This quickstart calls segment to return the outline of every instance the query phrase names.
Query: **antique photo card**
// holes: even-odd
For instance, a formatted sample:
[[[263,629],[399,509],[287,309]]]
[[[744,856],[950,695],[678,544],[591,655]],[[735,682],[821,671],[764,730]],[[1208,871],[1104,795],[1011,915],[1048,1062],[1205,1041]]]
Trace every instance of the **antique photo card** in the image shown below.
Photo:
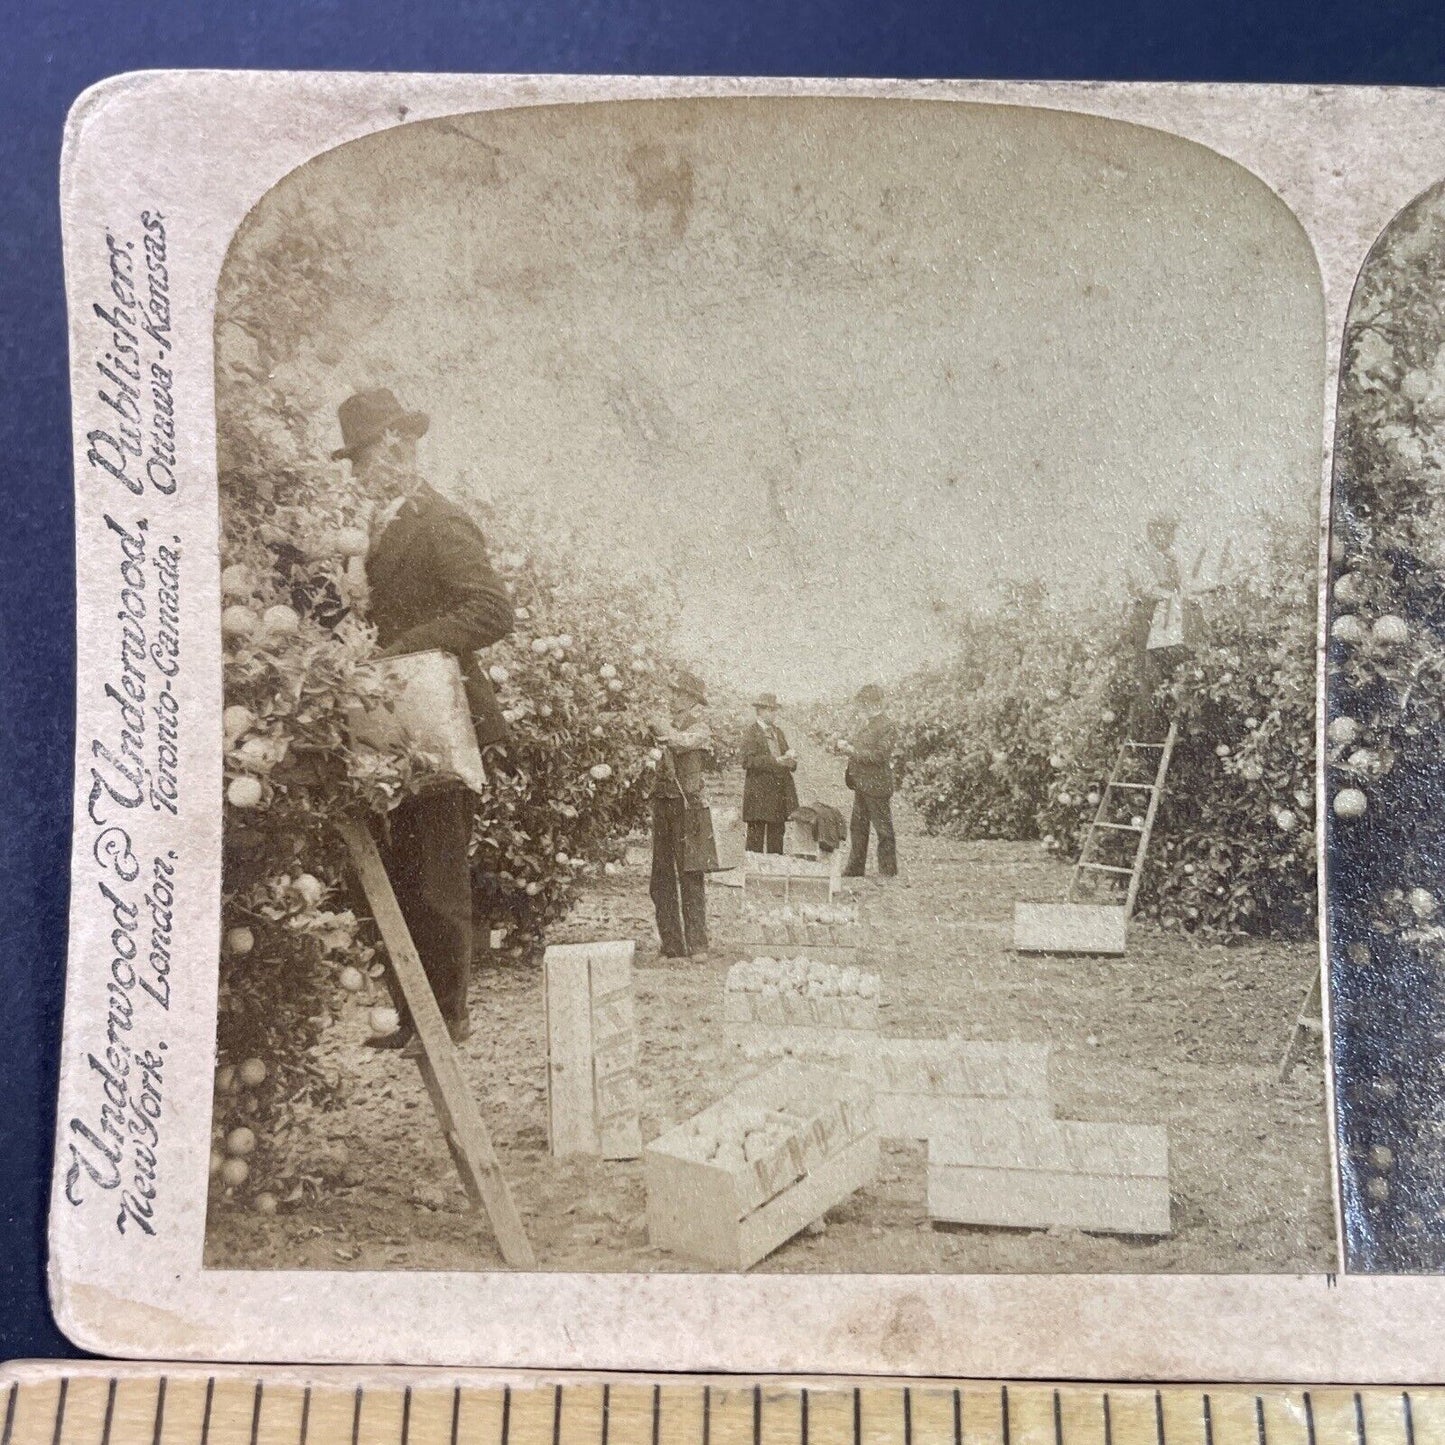
[[[1439,239],[1428,201],[1445,113],[1432,93],[1231,88],[152,73],[110,80],[76,104],[63,185],[75,404],[80,643],[72,938],[52,1231],[56,1312],[78,1341],[116,1353],[615,1367],[1302,1378],[1438,1373],[1442,1222],[1435,992],[1438,852],[1395,795],[1417,797],[1438,716],[1431,605]],[[1327,689],[1320,599],[1335,574]]]

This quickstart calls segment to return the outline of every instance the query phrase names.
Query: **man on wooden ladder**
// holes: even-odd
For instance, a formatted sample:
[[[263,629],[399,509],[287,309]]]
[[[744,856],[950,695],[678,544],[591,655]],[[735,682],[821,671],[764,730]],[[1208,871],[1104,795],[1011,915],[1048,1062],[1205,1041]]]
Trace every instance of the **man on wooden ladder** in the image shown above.
[[[436,649],[454,654],[461,666],[480,748],[506,742],[507,732],[490,683],[474,654],[511,633],[514,613],[506,588],[492,568],[481,531],[465,511],[436,492],[417,472],[417,442],[430,423],[425,413],[405,410],[388,388],[353,394],[338,410],[343,443],[332,459],[350,461],[357,483],[376,503],[366,567],[371,614],[383,658]],[[472,794],[460,783],[438,783],[400,803],[389,816],[385,866],[434,994],[455,1043],[471,1033],[468,996],[472,957],[472,899],[469,852],[474,813]],[[421,1051],[404,998],[396,998],[403,1026],[395,1033],[370,1040],[372,1047],[402,1049],[408,1058]]]
[[[1202,550],[1187,575],[1177,545],[1178,519],[1170,513],[1155,513],[1146,524],[1147,545],[1139,548],[1128,566],[1127,581],[1133,601],[1127,639],[1135,658],[1136,690],[1125,733],[1135,743],[1161,742],[1168,729],[1168,719],[1158,700],[1159,689],[1172,678],[1178,664],[1189,655],[1199,636],[1198,606],[1191,598],[1201,590]]]
[[[1177,699],[1163,692],[1198,642],[1200,627],[1196,596],[1222,584],[1217,578],[1204,579],[1205,553],[1202,548],[1187,571],[1178,552],[1178,518],[1158,512],[1146,524],[1146,543],[1129,562],[1126,579],[1133,602],[1126,639],[1135,657],[1135,692],[1116,761],[1097,801],[1097,811],[1084,835],[1064,905],[1018,904],[1015,913],[1015,948],[1028,952],[1124,953],[1127,924],[1134,908],[1178,732]]]

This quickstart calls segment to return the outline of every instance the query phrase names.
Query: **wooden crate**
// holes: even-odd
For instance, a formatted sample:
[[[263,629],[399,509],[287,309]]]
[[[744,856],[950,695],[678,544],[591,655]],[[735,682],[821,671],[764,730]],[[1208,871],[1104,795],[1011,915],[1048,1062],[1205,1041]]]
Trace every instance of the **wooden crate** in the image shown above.
[[[747,872],[760,876],[783,876],[801,878],[830,878],[841,869],[841,859],[803,857],[787,853],[779,854],[747,851],[744,855],[743,866]]]
[[[871,935],[862,923],[821,923],[794,916],[785,916],[778,910],[750,910],[745,903],[745,912],[738,929],[739,944],[754,955],[781,956],[804,956],[816,961],[844,965],[859,963],[871,949]]]
[[[437,759],[437,777],[459,780],[474,791],[481,791],[486,785],[486,775],[471,716],[460,665],[453,655],[436,649],[364,662],[358,669],[370,688],[379,685],[380,695],[375,706],[350,705],[345,712],[348,732],[352,742],[384,749],[403,745],[421,750]]]
[[[1049,1046],[1038,1044],[950,1039],[880,1039],[845,1040],[828,1050],[794,1049],[800,1058],[844,1070],[874,1085],[880,1139],[926,1141],[939,1135],[957,1135],[968,1118],[985,1118],[1006,1127],[1008,1119],[1045,1120],[1052,1118],[1048,1072]]]
[[[927,1177],[928,1212],[932,1219],[957,1223],[1022,1228],[1064,1227],[1099,1232],[1160,1236],[1170,1234],[1167,1130],[1153,1126],[979,1117],[965,1120],[957,1131],[930,1138]]]
[[[1015,906],[1013,945],[1017,952],[1073,954],[1122,955],[1126,952],[1127,913],[1123,906],[1086,904],[1042,904],[1020,903]]]
[[[787,1241],[807,1225],[877,1176],[879,1153],[870,1090],[856,1080],[787,1061],[740,1085],[722,1100],[648,1145],[643,1158],[649,1242],[658,1247],[721,1269],[745,1270]],[[704,1160],[695,1149],[697,1130],[721,1126],[741,1110],[780,1111],[789,1121],[788,1138],[763,1158],[730,1166]]]
[[[745,852],[743,859],[743,886],[744,906],[769,908],[793,905],[830,903],[838,892],[841,857],[815,859],[788,855]]]
[[[574,1154],[597,1155],[609,1159],[634,1159],[643,1153],[638,1111],[637,1046],[632,985],[632,941],[548,946],[544,954],[543,978],[548,1054],[548,1107],[550,1151],[556,1158]]]
[[[724,1026],[727,1043],[751,1057],[823,1048],[839,1051],[853,1041],[877,1039],[879,1028],[879,981],[876,975],[866,975],[872,993],[825,994],[787,990],[767,992],[741,986],[737,976],[749,967],[746,961],[729,970],[724,986]],[[823,961],[809,958],[810,964]]]
[[[753,874],[745,870],[743,874],[743,896],[745,906],[775,907],[830,903],[837,891],[836,880],[831,876],[793,876],[785,874]]]

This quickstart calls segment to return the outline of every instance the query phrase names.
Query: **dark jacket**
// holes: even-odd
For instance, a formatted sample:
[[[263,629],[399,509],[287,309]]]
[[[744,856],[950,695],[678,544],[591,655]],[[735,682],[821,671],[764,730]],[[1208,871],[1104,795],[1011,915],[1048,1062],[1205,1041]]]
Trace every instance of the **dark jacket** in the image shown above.
[[[769,745],[767,733],[761,723],[755,720],[745,730],[741,748],[745,777],[741,814],[743,821],[784,823],[799,806],[793,771],[777,759]],[[789,750],[786,736],[780,728],[775,730],[776,752],[780,754]]]
[[[891,757],[896,745],[897,728],[885,714],[880,713],[866,721],[850,740],[853,750],[845,772],[845,783],[852,791],[890,797],[895,788],[891,767]]]
[[[654,776],[652,796],[656,798],[684,798],[693,803],[702,802],[704,785],[704,767],[711,751],[711,735],[705,720],[701,715],[695,716],[674,714],[671,720],[672,727],[684,737],[694,739],[695,746],[681,746],[675,743],[664,744],[663,757]]]
[[[480,747],[506,741],[509,735],[490,681],[474,653],[505,638],[514,628],[513,606],[504,584],[491,567],[481,529],[464,510],[424,483],[373,541],[365,563],[370,592],[370,614],[385,656],[439,649],[456,656],[461,665]]]

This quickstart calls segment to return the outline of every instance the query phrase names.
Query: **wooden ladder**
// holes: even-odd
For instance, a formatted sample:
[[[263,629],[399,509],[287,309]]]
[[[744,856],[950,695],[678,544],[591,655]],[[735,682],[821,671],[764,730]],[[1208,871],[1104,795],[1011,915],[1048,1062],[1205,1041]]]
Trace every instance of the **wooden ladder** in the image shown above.
[[[1068,903],[1092,902],[1098,900],[1081,896],[1087,875],[1129,879],[1124,904],[1125,918],[1132,916],[1150,840],[1177,736],[1177,719],[1171,719],[1166,738],[1161,742],[1149,743],[1126,740],[1121,744],[1108,781],[1103,789],[1095,815],[1086,832],[1071,879],[1068,894]],[[1141,792],[1148,795],[1142,824],[1116,822],[1110,819],[1111,804],[1122,794]],[[1118,833],[1135,834],[1133,854],[1129,866],[1098,861],[1105,839]],[[1158,757],[1152,782],[1133,781],[1126,778],[1127,766],[1139,754],[1157,750]],[[1131,809],[1130,818],[1139,815]]]
[[[489,1220],[504,1261],[515,1270],[535,1270],[535,1257],[487,1131],[465,1079],[450,1036],[375,841],[363,823],[341,819],[336,826],[345,843],[389,955],[391,966],[414,1023],[422,1051],[417,1063],[457,1171],[472,1202]]]

